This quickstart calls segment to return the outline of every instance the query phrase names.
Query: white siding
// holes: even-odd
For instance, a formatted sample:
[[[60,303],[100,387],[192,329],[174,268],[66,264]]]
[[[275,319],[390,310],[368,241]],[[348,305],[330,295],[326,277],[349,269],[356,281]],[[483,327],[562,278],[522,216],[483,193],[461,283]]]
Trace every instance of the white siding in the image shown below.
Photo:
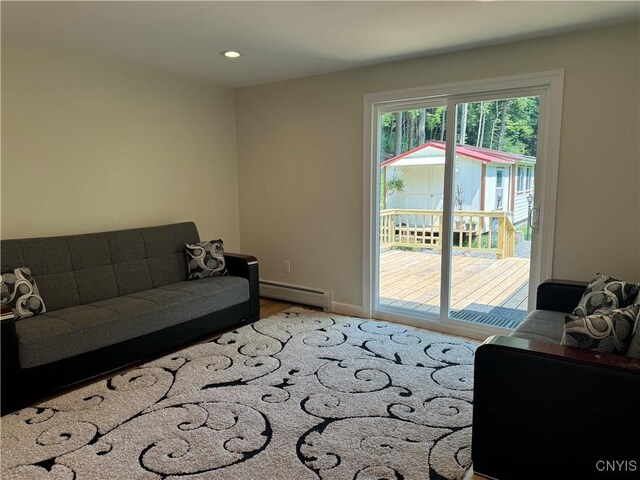
[[[404,180],[404,190],[400,192],[388,196],[387,208],[412,209],[441,210],[443,205],[444,165],[432,165],[428,166],[416,166],[388,167],[387,179],[391,179],[395,174]]]
[[[496,168],[492,166],[488,165],[486,169],[485,192],[485,211],[492,211],[495,209],[496,197]]]
[[[514,223],[526,221],[528,217],[528,204],[527,197],[535,191],[535,175],[536,169],[531,162],[524,162],[522,163],[518,163],[516,167],[516,191],[515,200]],[[530,182],[529,186],[532,188],[529,190],[517,191],[517,167],[528,168],[531,176]],[[526,188],[526,175],[523,181],[523,188]]]
[[[441,210],[443,206],[444,174],[444,165],[429,165],[425,166],[415,166],[387,167],[387,181],[396,175],[404,180],[404,191],[387,196],[387,208],[412,209]],[[480,208],[481,170],[481,162],[465,157],[459,164],[454,186],[460,184],[464,190],[464,210],[476,210]]]
[[[480,210],[482,166],[481,162],[465,157],[458,157],[457,162],[457,167],[454,182],[454,195],[456,190],[456,185],[462,185],[464,192],[464,197],[463,210]]]
[[[514,220],[514,224],[527,220],[528,216],[528,206],[527,197],[528,193],[519,193],[521,194],[516,193],[515,202]]]

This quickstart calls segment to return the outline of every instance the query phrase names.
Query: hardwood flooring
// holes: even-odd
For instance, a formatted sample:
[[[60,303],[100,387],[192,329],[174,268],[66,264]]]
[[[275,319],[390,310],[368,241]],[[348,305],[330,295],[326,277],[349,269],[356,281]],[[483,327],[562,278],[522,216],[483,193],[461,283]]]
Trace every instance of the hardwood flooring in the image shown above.
[[[466,474],[463,480],[486,480],[486,477],[474,473],[473,468],[471,468]]]
[[[317,307],[282,301],[263,297],[260,297],[260,318],[262,319],[281,312],[293,307],[299,307],[307,309],[322,311]]]

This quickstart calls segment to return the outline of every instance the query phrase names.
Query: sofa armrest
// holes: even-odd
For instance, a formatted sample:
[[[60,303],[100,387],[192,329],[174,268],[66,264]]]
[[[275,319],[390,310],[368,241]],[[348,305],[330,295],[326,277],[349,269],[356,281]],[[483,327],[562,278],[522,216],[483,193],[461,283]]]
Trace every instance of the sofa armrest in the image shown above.
[[[258,319],[260,314],[259,283],[259,267],[257,258],[253,256],[233,253],[225,253],[225,262],[230,275],[246,278],[249,282],[250,294],[250,315],[249,320],[253,321]]]
[[[617,354],[600,352],[521,338],[517,337],[496,335],[488,338],[478,349],[482,355],[487,349],[502,349],[506,352],[518,350],[523,353],[527,353],[533,356],[545,357],[562,361],[572,362],[603,368],[610,368],[626,370],[640,374],[640,359],[633,358]]]
[[[580,300],[587,286],[587,282],[582,282],[567,280],[550,279],[540,284],[537,288],[537,292],[536,309],[541,310],[559,311],[560,312],[571,313]]]
[[[640,421],[627,406],[640,404],[640,360],[617,355],[600,353],[512,337],[495,336],[490,338],[477,349],[475,358],[472,456],[475,472],[493,478],[521,480],[548,478],[549,472],[554,472],[554,478],[572,479],[599,478],[604,462],[620,459],[639,461],[637,447],[627,440],[637,437]]]

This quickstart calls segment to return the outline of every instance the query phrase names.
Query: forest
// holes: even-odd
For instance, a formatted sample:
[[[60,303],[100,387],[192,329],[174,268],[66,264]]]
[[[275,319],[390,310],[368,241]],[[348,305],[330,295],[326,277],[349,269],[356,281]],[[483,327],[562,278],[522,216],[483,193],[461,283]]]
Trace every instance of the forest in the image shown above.
[[[458,105],[456,132],[456,142],[460,145],[477,146],[512,153],[536,157],[539,105],[539,97],[521,97],[517,98],[462,104]],[[437,107],[386,113],[382,115],[381,162],[432,140],[446,140],[446,118],[448,113],[445,105]]]

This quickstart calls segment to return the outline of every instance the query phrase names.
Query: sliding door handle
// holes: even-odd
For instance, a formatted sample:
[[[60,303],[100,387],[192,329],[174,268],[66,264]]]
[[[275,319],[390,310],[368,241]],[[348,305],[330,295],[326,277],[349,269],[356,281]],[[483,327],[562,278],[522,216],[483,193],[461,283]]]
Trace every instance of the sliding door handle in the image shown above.
[[[532,208],[530,213],[529,220],[529,225],[532,230],[537,231],[537,230],[539,226],[539,206],[538,208],[537,206]]]

